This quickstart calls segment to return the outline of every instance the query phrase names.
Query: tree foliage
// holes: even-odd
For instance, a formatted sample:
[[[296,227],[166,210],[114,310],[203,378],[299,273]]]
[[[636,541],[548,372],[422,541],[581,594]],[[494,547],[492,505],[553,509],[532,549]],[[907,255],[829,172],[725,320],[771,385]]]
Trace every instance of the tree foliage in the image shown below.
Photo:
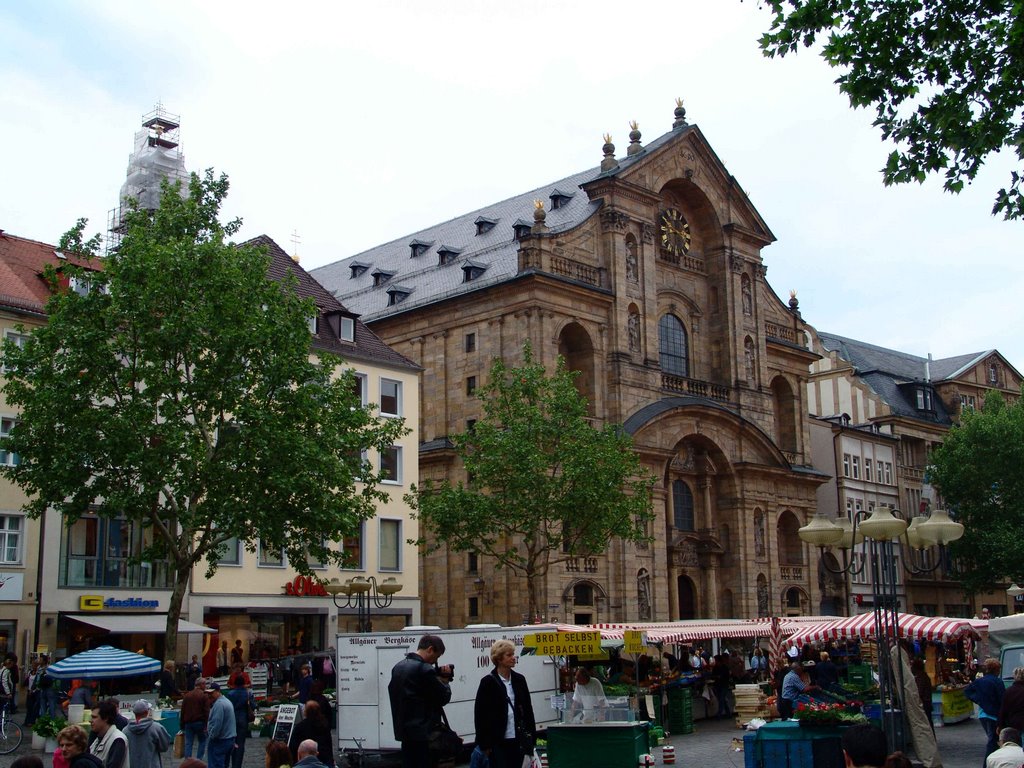
[[[823,38],[822,58],[843,72],[836,81],[854,107],[874,106],[882,136],[896,145],[882,170],[885,185],[923,181],[931,174],[942,174],[946,191],[956,193],[973,181],[988,156],[1001,150],[1013,151],[1021,162],[1024,158],[1024,0],[764,0],[774,15],[769,31],[759,41],[766,56],[783,56]],[[992,212],[1010,220],[1024,217],[1024,199],[1020,187],[1024,171],[1012,171],[1009,185],[998,190]]]
[[[295,295],[294,282],[276,283],[267,278],[269,258],[262,250],[229,243],[240,223],[220,224],[218,216],[229,182],[209,171],[201,178],[193,174],[186,193],[165,183],[160,208],[150,212],[130,206],[123,238],[115,254],[94,263],[99,269],[48,271],[55,290],[47,306],[48,324],[34,331],[23,349],[7,341],[3,349],[7,379],[3,389],[7,402],[21,410],[20,420],[2,448],[19,454],[21,462],[3,471],[31,497],[27,512],[36,517],[53,508],[70,524],[88,512],[141,525],[147,545],[141,560],[168,560],[173,584],[167,627],[167,654],[174,654],[181,605],[193,567],[204,565],[211,576],[229,538],[236,537],[252,552],[260,544],[285,551],[294,569],[309,574],[308,562],[340,562],[342,555],[330,544],[353,534],[385,495],[377,486],[378,478],[360,458],[361,450],[388,447],[406,430],[400,420],[380,420],[356,398],[351,372],[339,373],[339,360],[324,354],[312,359],[308,317],[316,311],[314,304]],[[93,260],[98,239],[83,241],[84,219],[61,240],[61,247]]]
[[[576,557],[604,552],[613,536],[636,542],[646,540],[651,513],[651,476],[645,473],[627,435],[614,425],[596,429],[587,419],[586,402],[573,385],[574,376],[560,356],[554,376],[533,359],[530,344],[526,344],[521,367],[510,367],[498,358],[490,368],[488,383],[478,390],[484,415],[468,432],[453,437],[456,451],[463,462],[469,480],[454,485],[447,481],[436,487],[428,484],[405,498],[419,511],[423,540],[435,548],[444,544],[457,551],[475,551],[494,558],[498,567],[506,567],[527,579],[530,616],[539,615],[541,583],[552,565]]]
[[[1022,584],[1024,578],[1024,475],[1024,399],[1019,398],[1010,406],[997,392],[986,394],[983,411],[965,411],[960,425],[953,427],[942,444],[932,452],[929,475],[958,520],[965,526],[964,536],[952,545],[952,554],[958,558],[961,579],[967,591],[973,593],[989,590],[1008,578]]]

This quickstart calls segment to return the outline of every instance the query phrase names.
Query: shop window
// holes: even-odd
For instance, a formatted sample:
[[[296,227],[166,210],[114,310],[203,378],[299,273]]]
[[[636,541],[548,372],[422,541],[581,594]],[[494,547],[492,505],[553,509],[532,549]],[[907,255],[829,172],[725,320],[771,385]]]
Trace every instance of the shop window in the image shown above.
[[[285,562],[283,547],[275,547],[271,544],[261,539],[259,543],[259,558],[258,563],[260,567],[284,567]]]
[[[0,449],[0,465],[9,466],[17,466],[20,462],[18,454],[6,450]],[[8,417],[3,417],[0,421],[0,440],[7,438],[17,422],[16,418]]]
[[[397,446],[392,446],[380,452],[380,470],[381,482],[391,484],[401,484],[402,480],[401,469],[402,448]]]
[[[402,416],[402,404],[401,399],[402,389],[401,382],[382,378],[380,381],[380,414],[384,416]]]
[[[0,515],[0,563],[8,565],[21,563],[21,554],[24,520],[23,516]]]
[[[379,569],[383,571],[400,571],[401,520],[395,520],[381,519],[379,533]]]
[[[141,561],[142,553],[152,544],[152,528],[122,519],[106,519],[91,514],[80,518],[64,529],[62,535],[59,586],[82,587],[169,588],[172,582],[167,560]]]

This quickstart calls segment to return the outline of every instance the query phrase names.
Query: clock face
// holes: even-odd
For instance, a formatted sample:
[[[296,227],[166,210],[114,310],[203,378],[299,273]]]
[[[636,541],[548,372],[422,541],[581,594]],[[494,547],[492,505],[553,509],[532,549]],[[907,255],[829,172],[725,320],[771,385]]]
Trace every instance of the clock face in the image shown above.
[[[660,215],[661,244],[663,248],[677,256],[684,255],[689,251],[691,239],[690,228],[681,212],[673,208],[667,208]]]

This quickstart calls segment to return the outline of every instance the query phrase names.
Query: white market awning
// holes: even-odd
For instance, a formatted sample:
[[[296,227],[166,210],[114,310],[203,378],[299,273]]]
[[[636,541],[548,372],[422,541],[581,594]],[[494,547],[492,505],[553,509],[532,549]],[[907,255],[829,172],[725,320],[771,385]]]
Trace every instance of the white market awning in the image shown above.
[[[138,615],[70,615],[69,618],[114,633],[162,634],[166,632],[166,615],[154,614],[142,614]],[[215,633],[216,630],[200,624],[193,623],[183,619],[178,620],[178,634],[198,634]]]

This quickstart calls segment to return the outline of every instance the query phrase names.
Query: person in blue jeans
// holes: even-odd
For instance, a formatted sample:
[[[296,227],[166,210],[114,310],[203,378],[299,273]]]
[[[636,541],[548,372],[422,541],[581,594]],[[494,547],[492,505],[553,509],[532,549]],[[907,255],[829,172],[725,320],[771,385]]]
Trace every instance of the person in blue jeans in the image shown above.
[[[231,702],[223,696],[220,685],[214,681],[206,688],[212,697],[211,706],[207,729],[208,737],[207,759],[208,768],[227,768],[228,759],[235,747],[236,729],[235,713]]]
[[[987,658],[983,664],[984,674],[980,676],[964,690],[964,696],[979,706],[979,721],[985,731],[987,738],[986,750],[982,762],[984,768],[987,756],[998,748],[996,727],[1005,691],[1005,686],[1000,676],[1001,666],[998,660],[994,658]]]
[[[198,677],[193,687],[182,699],[180,715],[181,721],[181,727],[184,734],[184,743],[183,758],[192,757],[194,743],[197,747],[196,758],[203,760],[207,745],[207,722],[210,710],[210,699],[205,690],[205,680]]]

